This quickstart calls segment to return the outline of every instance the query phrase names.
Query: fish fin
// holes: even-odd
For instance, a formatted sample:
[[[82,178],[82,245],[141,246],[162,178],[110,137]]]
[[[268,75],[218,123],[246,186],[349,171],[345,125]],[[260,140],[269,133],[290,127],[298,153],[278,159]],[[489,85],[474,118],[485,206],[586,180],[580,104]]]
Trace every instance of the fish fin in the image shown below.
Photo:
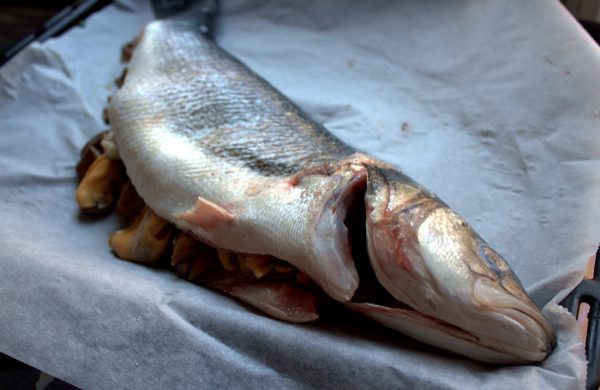
[[[197,201],[193,208],[181,214],[182,219],[192,225],[200,228],[205,231],[209,231],[215,228],[231,225],[234,219],[234,215],[229,211],[213,202],[202,197],[198,197]]]
[[[217,289],[254,307],[274,318],[290,322],[302,323],[316,320],[319,316],[317,310],[317,296],[313,293],[298,286],[281,281],[271,281],[249,280],[230,272],[216,272],[208,276],[200,279],[200,284],[210,288]]]

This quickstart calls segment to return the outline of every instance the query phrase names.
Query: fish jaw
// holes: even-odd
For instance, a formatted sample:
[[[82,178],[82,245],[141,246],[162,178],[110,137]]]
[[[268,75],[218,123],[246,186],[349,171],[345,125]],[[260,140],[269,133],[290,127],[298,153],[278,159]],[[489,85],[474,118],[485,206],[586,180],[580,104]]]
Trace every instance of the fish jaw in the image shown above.
[[[481,344],[478,337],[452,325],[428,316],[410,309],[390,307],[369,303],[348,302],[344,304],[349,308],[373,320],[422,342],[471,358],[487,363],[498,364],[524,364],[532,361],[512,352],[499,351]],[[528,354],[527,350],[519,346],[521,354]]]
[[[403,331],[412,324],[418,324],[425,329],[416,338],[454,351],[482,361],[508,363],[523,363],[541,361],[548,355],[556,341],[551,325],[527,295],[506,261],[483,241],[464,220],[428,191],[401,173],[390,169],[369,166],[366,199],[367,247],[371,265],[380,284],[396,299],[418,313],[407,319],[406,313],[364,305],[354,308],[393,328]],[[442,341],[444,333],[450,341]]]

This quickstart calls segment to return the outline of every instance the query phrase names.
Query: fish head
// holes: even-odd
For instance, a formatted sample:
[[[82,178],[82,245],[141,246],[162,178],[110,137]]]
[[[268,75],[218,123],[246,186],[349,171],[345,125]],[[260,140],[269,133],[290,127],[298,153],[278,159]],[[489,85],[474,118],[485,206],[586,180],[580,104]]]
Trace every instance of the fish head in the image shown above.
[[[458,338],[459,344],[467,344],[459,352],[483,361],[523,363],[543,360],[555,345],[555,338],[551,325],[529,297],[506,261],[483,240],[465,221],[438,198],[400,172],[388,168],[368,167],[368,179],[365,197],[366,213],[367,247],[371,265],[379,283],[397,300],[422,316],[420,325],[436,328],[438,338],[440,333],[449,338]],[[422,340],[436,345],[438,340]]]

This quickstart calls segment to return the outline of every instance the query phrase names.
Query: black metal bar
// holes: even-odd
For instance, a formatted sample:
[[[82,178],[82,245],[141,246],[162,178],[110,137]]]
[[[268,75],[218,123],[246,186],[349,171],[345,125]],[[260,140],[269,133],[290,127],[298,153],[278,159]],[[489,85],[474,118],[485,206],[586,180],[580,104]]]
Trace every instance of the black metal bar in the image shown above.
[[[103,8],[113,0],[80,0],[65,8],[51,18],[36,32],[27,36],[4,53],[0,59],[0,66],[13,57],[24,48],[35,41],[42,42],[47,39],[58,35],[67,29],[83,20],[93,12]]]
[[[576,317],[579,312],[579,308],[582,303],[587,303],[590,308],[588,315],[588,325],[586,341],[586,355],[588,362],[588,371],[586,388],[589,390],[597,390],[600,386],[600,343],[598,339],[600,331],[600,281],[597,276],[600,272],[600,246],[596,252],[594,273],[592,279],[584,278],[580,284],[576,286],[560,304],[569,310]]]
[[[201,0],[197,1],[191,0],[152,0],[152,4],[156,17],[162,19],[181,14],[195,18],[197,20],[199,31],[206,36],[210,38],[214,38],[214,22],[219,9],[219,4],[218,0]]]
[[[219,5],[218,0],[208,0],[204,2],[201,8],[201,17],[199,23],[199,28],[201,33],[212,39],[214,38],[215,22],[216,17],[219,10]]]

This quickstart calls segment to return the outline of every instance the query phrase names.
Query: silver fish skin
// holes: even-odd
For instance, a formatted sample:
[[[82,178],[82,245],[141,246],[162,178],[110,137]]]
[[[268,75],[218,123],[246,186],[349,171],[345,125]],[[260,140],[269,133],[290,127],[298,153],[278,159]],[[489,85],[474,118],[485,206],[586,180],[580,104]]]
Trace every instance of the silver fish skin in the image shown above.
[[[481,239],[458,215],[430,192],[384,162],[357,151],[337,139],[246,66],[197,33],[193,24],[180,20],[153,21],[144,30],[131,60],[124,85],[113,97],[108,111],[118,149],[130,179],[146,203],[159,215],[212,246],[245,253],[269,254],[287,261],[313,279],[332,298],[361,313],[417,339],[481,361],[496,363],[525,363],[543,360],[556,342],[552,328],[538,308],[533,304],[506,262]],[[368,259],[360,259],[374,275],[375,284],[388,295],[384,301],[361,301],[356,293],[370,282],[358,272],[352,249],[363,246],[368,249]],[[361,242],[351,242],[345,220],[357,197],[364,197],[366,233]]]

